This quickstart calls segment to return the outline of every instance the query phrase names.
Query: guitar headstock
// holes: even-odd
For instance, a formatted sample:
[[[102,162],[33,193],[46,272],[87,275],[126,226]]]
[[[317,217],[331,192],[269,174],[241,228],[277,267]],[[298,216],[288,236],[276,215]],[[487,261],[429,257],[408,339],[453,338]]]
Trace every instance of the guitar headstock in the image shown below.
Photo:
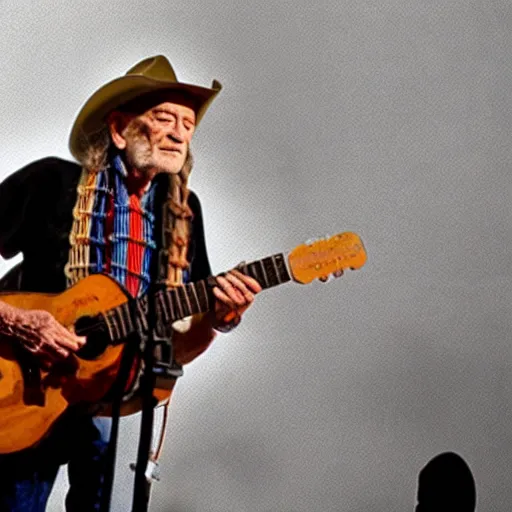
[[[315,279],[327,280],[327,276],[332,274],[339,276],[347,269],[355,270],[360,268],[365,264],[367,257],[363,243],[357,234],[350,232],[345,232],[333,236],[327,239],[321,239],[310,243],[299,245],[288,254],[288,262],[292,278],[297,282],[304,284],[310,283]]]

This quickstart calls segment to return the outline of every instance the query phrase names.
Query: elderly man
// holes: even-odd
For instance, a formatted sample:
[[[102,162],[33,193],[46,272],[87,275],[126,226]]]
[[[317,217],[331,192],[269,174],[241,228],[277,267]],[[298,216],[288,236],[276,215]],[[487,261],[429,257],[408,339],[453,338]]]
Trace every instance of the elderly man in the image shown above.
[[[60,292],[90,274],[105,273],[111,276],[134,297],[143,295],[152,282],[173,286],[211,276],[205,243],[200,201],[187,185],[192,163],[190,145],[196,126],[221,87],[215,80],[211,89],[179,82],[168,60],[161,55],[140,61],[123,76],[108,83],[91,96],[78,115],[70,135],[70,151],[81,165],[55,158],[47,158],[30,164],[7,178],[0,186],[0,254],[6,259],[22,252],[24,260],[0,281],[0,289],[46,292]],[[70,489],[66,499],[67,510],[98,510],[101,491],[103,460],[107,443],[101,423],[95,418],[68,410],[46,438],[34,447],[16,453],[0,456],[0,467],[3,475],[0,490],[0,509],[12,511],[43,511],[60,464],[68,462]],[[203,352],[213,340],[216,331],[226,332],[234,328],[261,288],[255,280],[234,270],[219,278],[213,292],[216,300],[214,309],[208,313],[194,316],[186,326],[173,334],[176,361],[184,365]],[[0,333],[15,339],[47,369],[84,346],[85,339],[70,332],[45,311],[21,310],[0,301]]]

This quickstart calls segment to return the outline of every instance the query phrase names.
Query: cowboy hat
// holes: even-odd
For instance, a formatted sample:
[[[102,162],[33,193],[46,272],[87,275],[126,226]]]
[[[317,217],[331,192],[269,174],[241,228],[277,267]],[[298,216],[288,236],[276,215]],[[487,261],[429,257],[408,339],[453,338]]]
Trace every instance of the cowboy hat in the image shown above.
[[[214,80],[211,89],[179,82],[173,69],[167,58],[161,55],[144,59],[127,71],[125,75],[111,81],[96,91],[85,103],[79,112],[71,130],[69,146],[71,152],[77,159],[88,138],[101,130],[105,127],[105,117],[111,111],[136,98],[151,92],[169,90],[183,92],[192,97],[196,106],[196,126],[211,103],[222,87],[218,81]]]

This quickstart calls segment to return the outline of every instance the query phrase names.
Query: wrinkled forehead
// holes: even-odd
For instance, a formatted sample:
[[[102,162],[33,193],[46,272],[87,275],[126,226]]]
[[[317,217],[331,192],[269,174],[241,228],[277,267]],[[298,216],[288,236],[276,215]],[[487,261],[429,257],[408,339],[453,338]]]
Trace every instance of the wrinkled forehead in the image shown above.
[[[165,104],[176,105],[189,108],[197,114],[197,103],[192,95],[185,93],[187,92],[172,90],[165,90],[161,91],[148,93],[133,100],[116,109],[124,112],[139,115],[143,114],[157,107],[162,106]]]

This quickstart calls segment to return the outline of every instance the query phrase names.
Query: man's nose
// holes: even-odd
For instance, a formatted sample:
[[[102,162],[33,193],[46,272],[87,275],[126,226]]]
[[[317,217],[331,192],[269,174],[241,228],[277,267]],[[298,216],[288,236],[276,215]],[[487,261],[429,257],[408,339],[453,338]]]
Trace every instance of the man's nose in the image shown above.
[[[180,136],[180,134],[174,131],[172,132],[168,132],[166,136],[171,140],[176,143],[180,144],[184,142],[184,140],[182,136]]]
[[[185,128],[181,126],[177,123],[176,125],[169,129],[167,135],[167,137],[171,139],[173,142],[177,143],[181,143],[185,142],[186,138],[186,133]]]

